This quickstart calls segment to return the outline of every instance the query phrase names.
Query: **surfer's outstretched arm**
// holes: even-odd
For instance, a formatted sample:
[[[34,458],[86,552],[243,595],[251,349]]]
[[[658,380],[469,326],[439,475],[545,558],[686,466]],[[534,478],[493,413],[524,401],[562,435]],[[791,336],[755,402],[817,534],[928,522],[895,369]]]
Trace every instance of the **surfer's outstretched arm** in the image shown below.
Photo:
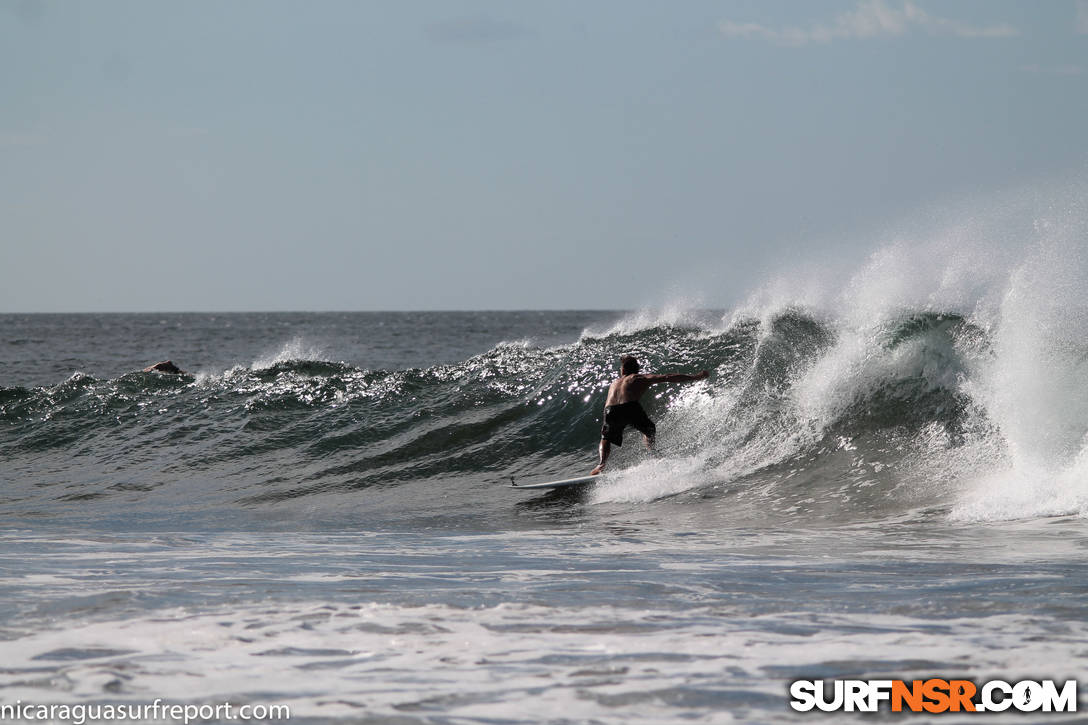
[[[642,375],[639,377],[648,384],[696,382],[708,378],[710,373],[706,370],[703,370],[694,375],[677,373],[655,374]]]

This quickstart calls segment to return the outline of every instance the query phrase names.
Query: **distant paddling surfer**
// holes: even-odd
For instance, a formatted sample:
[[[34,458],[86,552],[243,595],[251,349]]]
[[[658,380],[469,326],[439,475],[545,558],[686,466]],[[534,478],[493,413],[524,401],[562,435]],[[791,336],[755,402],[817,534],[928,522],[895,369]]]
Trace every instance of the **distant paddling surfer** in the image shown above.
[[[639,374],[639,362],[632,355],[621,356],[620,376],[610,384],[604,410],[604,419],[599,447],[599,465],[591,471],[591,475],[597,475],[604,471],[612,445],[622,446],[623,430],[629,425],[642,433],[647,450],[652,450],[655,437],[656,426],[648,417],[641,405],[639,400],[651,385],[663,383],[678,383],[693,382],[705,379],[710,375],[706,369],[694,375],[674,373],[660,374]]]
[[[143,369],[143,372],[159,372],[178,375],[187,375],[189,374],[179,368],[170,360],[165,360],[154,364]]]

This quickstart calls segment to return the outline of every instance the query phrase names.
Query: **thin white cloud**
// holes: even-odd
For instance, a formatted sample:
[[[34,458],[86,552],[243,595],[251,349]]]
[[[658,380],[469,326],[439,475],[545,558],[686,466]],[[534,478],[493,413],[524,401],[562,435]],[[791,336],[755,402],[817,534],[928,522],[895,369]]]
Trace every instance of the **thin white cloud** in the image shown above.
[[[740,23],[727,20],[719,24],[720,31],[728,37],[750,37],[761,38],[780,45],[800,46],[812,43],[825,44],[838,39],[865,39],[886,36],[902,36],[917,29],[936,35],[948,35],[965,38],[1005,38],[1019,35],[1019,31],[1008,23],[978,26],[930,14],[909,0],[905,0],[901,7],[893,7],[883,0],[861,0],[854,9],[838,16],[832,24],[817,24],[806,28],[796,27],[772,28],[755,23]],[[1088,0],[1079,0],[1081,4],[1088,6]]]
[[[1077,0],[1076,5],[1076,11],[1075,28],[1077,34],[1088,35],[1088,0]]]

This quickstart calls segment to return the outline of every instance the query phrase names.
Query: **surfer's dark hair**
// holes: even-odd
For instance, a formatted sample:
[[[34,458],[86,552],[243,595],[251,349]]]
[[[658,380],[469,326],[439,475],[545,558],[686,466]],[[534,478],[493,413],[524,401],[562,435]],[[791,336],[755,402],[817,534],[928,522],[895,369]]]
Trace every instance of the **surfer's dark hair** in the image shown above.
[[[629,355],[625,355],[620,357],[620,365],[621,374],[625,375],[638,373],[640,369],[639,362],[634,356]]]

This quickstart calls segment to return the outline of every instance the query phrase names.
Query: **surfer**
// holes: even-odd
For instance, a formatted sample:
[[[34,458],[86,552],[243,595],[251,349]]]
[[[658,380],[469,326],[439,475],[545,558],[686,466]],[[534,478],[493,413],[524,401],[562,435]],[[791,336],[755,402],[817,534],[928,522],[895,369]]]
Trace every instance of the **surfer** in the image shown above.
[[[143,369],[143,372],[159,372],[178,375],[188,375],[188,373],[178,367],[170,360],[164,360],[156,363]]]
[[[620,376],[611,383],[605,404],[604,417],[599,448],[599,465],[591,471],[591,475],[598,475],[604,470],[612,444],[621,446],[624,429],[629,425],[642,433],[646,449],[652,451],[657,426],[648,418],[639,400],[651,385],[663,383],[676,383],[693,382],[705,379],[710,375],[706,369],[694,375],[676,373],[654,374],[639,374],[639,361],[631,355],[625,355],[620,358]]]

